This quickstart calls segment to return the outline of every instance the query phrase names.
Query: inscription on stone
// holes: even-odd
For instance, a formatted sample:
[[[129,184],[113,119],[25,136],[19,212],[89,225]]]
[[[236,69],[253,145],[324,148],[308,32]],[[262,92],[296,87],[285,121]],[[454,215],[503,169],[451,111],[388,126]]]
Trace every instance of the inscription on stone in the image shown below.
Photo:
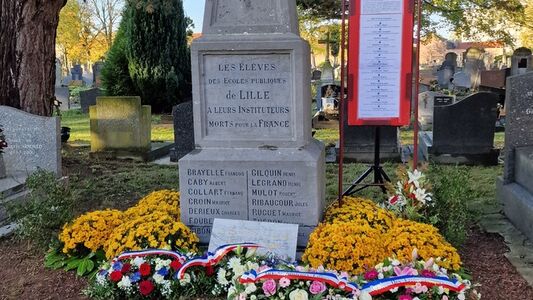
[[[2,125],[8,146],[5,150],[3,157],[8,176],[18,174],[29,174],[38,169],[43,169],[54,172],[59,176],[61,175],[61,150],[59,127],[59,119],[55,117],[50,118],[33,115],[10,107],[0,106],[0,125]]]
[[[222,137],[240,140],[262,140],[266,138],[276,140],[291,139],[295,132],[292,124],[291,81],[291,66],[289,54],[269,54],[267,55],[205,55],[204,59],[206,72],[202,83],[204,87],[206,103],[205,109],[206,119],[206,139],[213,137],[217,139]]]
[[[261,169],[227,168],[214,169],[208,168],[189,168],[185,171],[187,175],[186,182],[187,189],[183,195],[188,207],[187,211],[182,212],[187,224],[195,226],[212,225],[213,218],[227,218],[267,222],[273,222],[282,223],[289,219],[296,223],[304,224],[308,223],[306,211],[310,208],[304,195],[302,195],[304,187],[302,183],[306,180],[305,170],[295,171],[279,165],[274,167]]]

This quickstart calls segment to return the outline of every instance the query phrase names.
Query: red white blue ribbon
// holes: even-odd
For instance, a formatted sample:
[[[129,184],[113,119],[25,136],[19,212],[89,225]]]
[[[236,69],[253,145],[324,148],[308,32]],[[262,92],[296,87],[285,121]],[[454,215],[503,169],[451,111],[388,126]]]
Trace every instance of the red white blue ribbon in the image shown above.
[[[453,280],[446,277],[432,277],[434,278],[426,277],[409,275],[411,276],[399,276],[382,279],[367,283],[363,286],[362,291],[374,296],[380,295],[389,291],[392,289],[401,287],[414,286],[418,284],[429,288],[434,287],[441,287],[457,293],[463,292],[467,288],[464,284],[454,279]]]
[[[239,248],[248,249],[256,249],[260,247],[258,244],[252,243],[242,243],[238,244],[230,244],[221,246],[216,249],[214,253],[208,252],[205,256],[195,258],[184,263],[177,273],[177,278],[183,279],[187,270],[192,267],[199,266],[204,267],[208,267],[216,265],[221,260],[229,253]]]
[[[309,272],[293,271],[269,269],[258,273],[253,270],[242,275],[239,281],[243,284],[250,283],[255,283],[259,281],[272,279],[274,280],[278,280],[282,278],[286,278],[291,280],[314,281],[318,281],[328,285],[331,287],[341,289],[347,292],[353,292],[359,290],[358,286],[354,283],[348,282],[346,278],[339,278],[335,273],[319,272]]]
[[[181,253],[169,250],[155,249],[147,249],[149,250],[133,251],[128,251],[123,253],[117,257],[116,256],[115,261],[120,261],[128,259],[137,258],[135,257],[157,256],[166,256],[171,257],[176,260],[178,260],[182,263],[186,261],[187,257]]]

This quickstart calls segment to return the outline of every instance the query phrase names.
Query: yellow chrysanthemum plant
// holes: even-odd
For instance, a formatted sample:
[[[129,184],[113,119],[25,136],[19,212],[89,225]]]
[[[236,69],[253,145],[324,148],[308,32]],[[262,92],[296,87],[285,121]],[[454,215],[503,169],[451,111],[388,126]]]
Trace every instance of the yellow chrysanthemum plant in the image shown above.
[[[419,256],[424,260],[434,259],[438,261],[439,265],[452,271],[459,271],[461,267],[461,261],[456,249],[439,233],[437,228],[430,225],[397,218],[392,212],[382,208],[371,200],[358,198],[344,197],[342,205],[335,203],[325,213],[324,222],[313,231],[302,259],[316,269],[321,266],[326,268],[346,272],[350,274],[357,274],[362,272],[386,258],[393,257],[406,264],[411,261],[413,252],[417,251]]]
[[[387,231],[392,226],[393,222],[396,218],[394,214],[389,211],[378,206],[377,204],[370,200],[361,198],[345,197],[341,206],[339,202],[336,202],[329,207],[325,213],[324,222],[327,223],[353,223],[361,225],[367,225],[383,233]]]
[[[378,263],[388,256],[383,250],[383,240],[379,231],[368,226],[355,223],[322,223],[311,233],[308,245],[302,257],[303,261],[308,263],[314,268],[318,268],[322,266],[327,269],[352,274],[358,274],[365,271],[365,269]]]
[[[59,240],[63,243],[62,253],[74,256],[78,254],[83,254],[88,252],[95,252],[102,248],[115,228],[119,226],[123,223],[123,212],[116,210],[106,210],[87,213],[79,217],[72,222],[65,225],[59,236]]]
[[[197,251],[198,236],[180,221],[180,211],[179,206],[180,196],[179,192],[171,190],[159,190],[151,193],[139,201],[137,205],[125,211],[111,210],[96,211],[84,214],[73,221],[65,225],[59,236],[59,240],[63,245],[61,249],[51,251],[46,257],[46,266],[54,268],[66,267],[70,269],[78,268],[78,274],[83,275],[91,272],[94,267],[94,262],[104,256],[108,259],[120,254],[124,251],[152,248],[169,249],[187,252],[193,252]]]
[[[157,249],[180,250],[185,253],[198,251],[196,245],[199,241],[198,237],[187,227],[181,222],[166,212],[156,212],[128,220],[114,230],[105,246],[106,257],[109,258],[115,257],[125,251],[133,250],[152,249]]]
[[[180,219],[180,193],[176,191],[170,190],[159,190],[151,193],[142,199],[134,206],[125,211],[125,215],[126,219],[136,218],[136,217],[149,215],[155,212],[165,212],[178,220]]]
[[[439,233],[438,229],[431,225],[407,220],[397,219],[392,227],[384,236],[384,248],[386,252],[403,262],[410,261],[412,256],[413,251],[417,251],[419,257],[425,260],[435,259],[440,266],[452,271],[459,271],[462,265],[460,257],[456,249]]]

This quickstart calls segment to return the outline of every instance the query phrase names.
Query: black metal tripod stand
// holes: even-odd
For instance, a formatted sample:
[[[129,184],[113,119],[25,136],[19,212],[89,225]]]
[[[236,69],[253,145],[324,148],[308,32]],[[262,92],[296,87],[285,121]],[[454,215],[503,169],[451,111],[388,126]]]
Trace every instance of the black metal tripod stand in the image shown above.
[[[380,127],[376,125],[375,130],[374,159],[374,163],[356,180],[352,183],[350,187],[343,193],[343,196],[349,196],[354,194],[369,187],[376,186],[380,187],[385,194],[386,192],[385,181],[392,182],[388,176],[385,172],[380,164]],[[374,182],[366,184],[362,183],[371,173],[374,173]]]

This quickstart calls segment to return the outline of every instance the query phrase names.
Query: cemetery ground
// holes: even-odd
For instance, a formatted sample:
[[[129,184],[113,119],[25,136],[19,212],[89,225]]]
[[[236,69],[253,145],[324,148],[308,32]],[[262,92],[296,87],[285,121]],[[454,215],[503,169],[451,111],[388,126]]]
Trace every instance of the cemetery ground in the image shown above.
[[[89,146],[83,145],[88,139],[88,120],[86,116],[75,112],[70,112],[63,115],[63,124],[72,128],[71,143],[63,146],[63,173],[69,177],[69,186],[74,196],[75,201],[73,217],[85,212],[109,208],[126,209],[132,206],[142,197],[152,191],[163,189],[178,189],[176,178],[176,166],[165,166],[128,161],[104,161],[89,158]],[[460,250],[466,269],[472,272],[475,283],[481,284],[480,291],[484,299],[533,299],[533,290],[504,256],[508,249],[503,238],[499,235],[486,233],[478,224],[486,213],[497,210],[499,206],[495,194],[495,176],[502,173],[502,167],[469,167],[439,166],[431,168],[429,174],[435,178],[448,178],[461,174],[465,175],[466,181],[451,187],[450,194],[455,196],[468,203],[468,211],[464,212],[464,217],[469,219],[468,237]],[[86,286],[87,282],[85,278],[76,277],[75,272],[45,269],[43,262],[44,249],[35,246],[29,241],[23,241],[12,237],[0,241],[0,299],[85,299],[79,294]],[[327,203],[333,203],[337,191],[337,164],[327,164]],[[160,124],[160,118],[154,116],[152,130],[155,140],[172,140],[172,125]],[[347,181],[354,179],[365,170],[367,164],[347,164],[345,168],[345,177]],[[318,130],[315,136],[327,143],[336,139],[337,130]],[[360,195],[372,199],[379,199],[384,196],[377,190],[366,190]],[[398,165],[387,163],[385,168],[395,183],[396,178],[394,171]],[[410,131],[403,131],[402,138],[406,141],[413,135]],[[496,138],[503,141],[503,135]]]

